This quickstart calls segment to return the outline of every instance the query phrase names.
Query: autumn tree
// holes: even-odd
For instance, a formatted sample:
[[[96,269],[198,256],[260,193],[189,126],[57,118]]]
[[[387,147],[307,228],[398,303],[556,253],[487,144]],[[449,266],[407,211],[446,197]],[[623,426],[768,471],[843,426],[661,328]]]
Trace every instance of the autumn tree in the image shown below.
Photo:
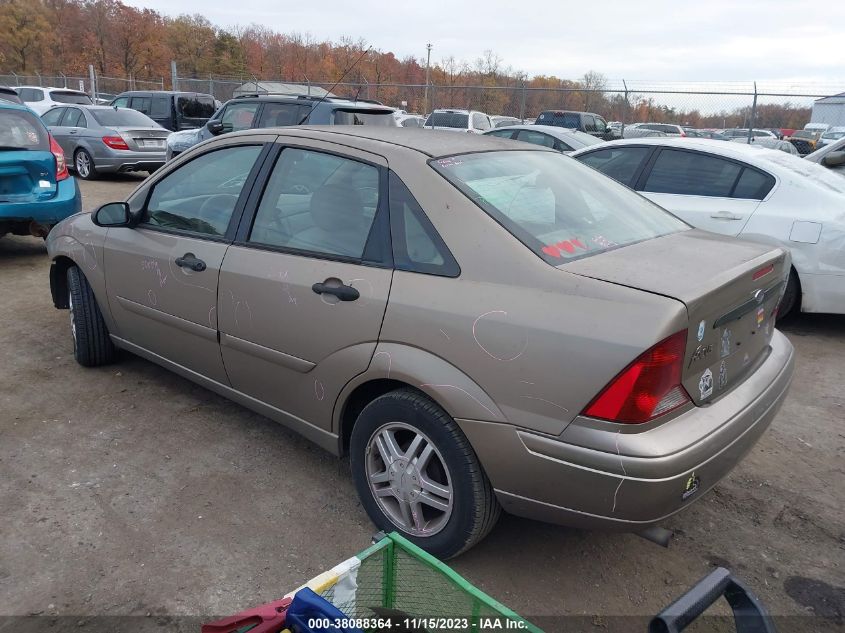
[[[0,49],[9,64],[21,71],[26,71],[30,70],[35,57],[44,44],[50,27],[49,23],[43,14],[43,9],[39,2],[28,2],[24,0],[3,0],[0,4],[0,32],[3,36],[0,40]]]

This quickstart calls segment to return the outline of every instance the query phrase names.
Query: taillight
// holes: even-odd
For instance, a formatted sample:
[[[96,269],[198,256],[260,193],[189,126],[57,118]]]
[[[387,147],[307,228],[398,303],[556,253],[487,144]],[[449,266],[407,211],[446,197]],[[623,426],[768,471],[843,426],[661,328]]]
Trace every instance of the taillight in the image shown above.
[[[49,136],[50,142],[50,152],[54,155],[56,166],[56,178],[57,182],[65,179],[69,177],[69,173],[65,157],[61,147],[51,135]]]
[[[663,340],[641,355],[611,381],[604,389],[584,410],[584,415],[622,423],[644,423],[690,402],[690,398],[681,383],[687,334],[687,330],[683,330]]]
[[[129,148],[126,142],[122,137],[118,136],[103,136],[102,139],[103,143],[110,148],[118,150],[128,150]]]

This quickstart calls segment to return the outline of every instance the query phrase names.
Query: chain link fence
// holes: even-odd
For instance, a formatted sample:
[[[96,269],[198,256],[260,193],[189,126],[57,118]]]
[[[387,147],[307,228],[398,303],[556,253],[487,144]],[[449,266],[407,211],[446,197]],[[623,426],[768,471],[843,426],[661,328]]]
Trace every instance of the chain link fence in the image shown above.
[[[273,91],[273,84],[286,84],[283,89],[292,93],[321,95],[328,91],[337,96],[362,100],[374,100],[402,110],[424,114],[438,108],[456,108],[477,110],[492,115],[502,115],[531,121],[545,110],[570,110],[597,113],[609,122],[632,123],[668,123],[701,128],[802,128],[810,119],[813,101],[840,93],[845,86],[780,84],[758,84],[751,82],[656,82],[609,80],[600,86],[590,87],[576,81],[534,79],[530,81],[501,78],[470,82],[460,77],[441,84],[372,83],[364,79],[339,83],[298,79],[260,79],[250,75],[191,77],[179,77],[177,64],[173,62],[171,78],[147,79],[100,76],[89,66],[89,77],[68,74],[38,75],[0,74],[0,84],[15,86],[30,85],[74,88],[106,99],[126,90],[158,90],[173,89],[211,94],[222,103],[243,93]]]
[[[92,70],[88,76],[68,75],[61,73],[52,75],[32,74],[18,74],[14,73],[0,74],[0,85],[15,86],[34,86],[48,88],[64,88],[78,90],[102,99],[110,99],[115,95],[128,90],[163,90],[167,88],[164,78],[156,80],[142,80],[131,77],[111,77],[98,74]]]

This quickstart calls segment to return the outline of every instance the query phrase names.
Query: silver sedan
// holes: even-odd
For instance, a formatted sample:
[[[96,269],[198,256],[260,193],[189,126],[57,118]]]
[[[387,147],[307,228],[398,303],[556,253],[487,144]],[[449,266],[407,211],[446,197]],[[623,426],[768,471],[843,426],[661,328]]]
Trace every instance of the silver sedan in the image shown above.
[[[514,125],[496,128],[483,134],[503,138],[507,138],[535,144],[551,148],[564,153],[568,153],[589,146],[602,143],[602,140],[591,135],[577,130],[556,126],[530,124],[532,125]]]
[[[103,173],[139,171],[153,172],[165,163],[165,142],[169,132],[144,114],[131,109],[106,106],[68,106],[54,108],[42,115],[42,119],[52,135],[62,148],[70,166],[82,179],[92,179]]]

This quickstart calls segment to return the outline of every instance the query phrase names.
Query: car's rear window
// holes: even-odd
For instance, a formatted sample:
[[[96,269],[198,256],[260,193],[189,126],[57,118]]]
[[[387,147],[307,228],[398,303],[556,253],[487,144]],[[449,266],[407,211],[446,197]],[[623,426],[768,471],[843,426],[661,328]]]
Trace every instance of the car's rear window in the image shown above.
[[[104,126],[113,126],[126,127],[130,126],[143,127],[158,127],[158,124],[144,114],[135,110],[127,108],[105,108],[90,111],[97,122]]]
[[[538,117],[536,123],[538,124],[551,125],[574,129],[579,129],[581,125],[580,113],[568,112],[554,112],[550,111],[541,113]]]
[[[0,87],[0,100],[13,103],[22,104],[23,102],[17,92],[10,88]]]
[[[430,114],[425,123],[425,126],[438,127],[446,127],[450,128],[467,129],[469,124],[469,116],[467,113],[451,112],[435,112]]]
[[[190,118],[201,118],[208,119],[215,113],[215,106],[214,99],[209,96],[198,96],[179,96],[177,102],[177,109],[181,115]]]
[[[50,145],[47,130],[35,114],[20,110],[13,110],[1,109],[0,114],[0,151],[19,150],[26,150],[49,151]]]
[[[372,125],[392,127],[398,127],[395,118],[393,110],[378,111],[380,110],[358,110],[352,108],[348,109],[338,109],[334,111],[334,125]]]
[[[554,152],[530,151],[505,151],[467,154],[436,159],[430,162],[436,170],[539,256],[554,265],[656,237],[688,229],[688,225],[634,192],[570,158]]]
[[[70,91],[51,91],[50,96],[52,100],[59,103],[83,105],[91,105],[94,103],[89,96],[81,93]]]

